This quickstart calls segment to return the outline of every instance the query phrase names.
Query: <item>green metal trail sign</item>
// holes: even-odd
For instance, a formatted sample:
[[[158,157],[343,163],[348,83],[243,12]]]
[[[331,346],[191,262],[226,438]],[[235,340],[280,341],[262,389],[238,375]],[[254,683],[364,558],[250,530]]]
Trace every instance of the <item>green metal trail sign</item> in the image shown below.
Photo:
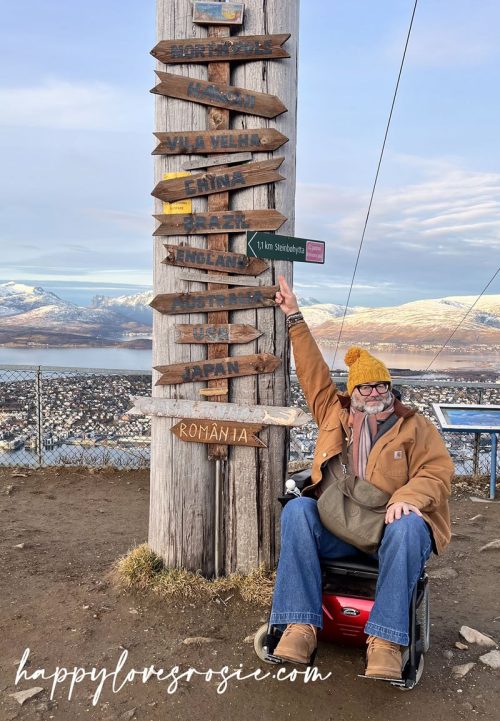
[[[325,259],[325,242],[321,241],[310,240],[261,232],[247,231],[247,256],[251,256],[269,259],[294,261],[299,262],[318,263],[323,264]]]

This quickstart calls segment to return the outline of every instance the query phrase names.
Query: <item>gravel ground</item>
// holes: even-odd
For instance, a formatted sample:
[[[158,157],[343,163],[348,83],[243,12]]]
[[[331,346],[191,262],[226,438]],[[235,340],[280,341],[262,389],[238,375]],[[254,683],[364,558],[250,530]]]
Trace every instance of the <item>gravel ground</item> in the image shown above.
[[[418,719],[425,721],[478,718],[499,721],[500,674],[478,660],[486,650],[472,644],[461,650],[455,647],[461,625],[468,625],[500,641],[499,583],[500,550],[480,551],[483,545],[500,538],[500,503],[472,503],[470,495],[487,496],[487,480],[477,484],[457,482],[451,504],[454,538],[444,557],[430,561],[429,570],[445,577],[431,580],[431,645],[421,683],[406,694],[386,684],[358,678],[364,668],[362,650],[322,644],[315,663],[326,680],[305,681],[300,674],[294,681],[271,678],[277,669],[259,662],[248,639],[266,618],[266,609],[251,607],[234,597],[210,601],[171,603],[116,590],[107,575],[116,558],[147,540],[149,497],[148,472],[94,471],[58,468],[31,472],[0,468],[0,551],[2,565],[0,619],[0,721],[15,719],[68,721],[122,719],[211,721],[269,719],[359,720]],[[126,672],[152,667],[170,672],[172,668],[219,671],[224,665],[241,676],[255,673],[258,667],[272,675],[260,681],[231,679],[221,694],[220,676],[196,675],[175,685],[154,676],[145,683],[139,675],[125,684]],[[96,681],[88,675],[71,690],[71,676],[57,684],[51,699],[52,676],[59,666],[60,674],[75,667],[94,672]],[[45,668],[43,676],[15,681],[20,659],[29,647],[27,674]],[[35,687],[43,689],[21,706],[10,694]],[[468,663],[476,663],[463,679],[454,678],[452,667]],[[183,643],[193,637],[207,637],[206,642]],[[99,694],[103,668],[109,674]],[[122,655],[123,668],[112,676]]]

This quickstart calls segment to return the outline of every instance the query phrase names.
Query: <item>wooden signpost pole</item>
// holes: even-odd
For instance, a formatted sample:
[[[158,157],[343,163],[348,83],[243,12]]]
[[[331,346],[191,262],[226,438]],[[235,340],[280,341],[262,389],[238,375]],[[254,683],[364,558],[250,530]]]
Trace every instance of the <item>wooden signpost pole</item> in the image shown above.
[[[230,85],[230,62],[210,62],[208,66],[208,81]],[[208,113],[208,130],[229,130],[229,110],[218,108],[209,108]],[[208,212],[229,211],[229,192],[224,192],[208,196]],[[208,250],[219,251],[228,251],[228,234],[213,234],[208,236],[207,244]],[[220,343],[209,346],[207,356],[209,360],[225,357],[229,355],[229,345]],[[208,455],[210,459],[217,460],[227,459],[228,449],[227,445],[211,444],[208,448]],[[228,378],[211,380],[208,384],[208,388],[220,388],[224,392],[219,396],[212,396],[214,401],[224,400],[228,392]],[[230,34],[230,28],[223,26],[213,26],[208,29],[209,38],[227,38]],[[208,313],[208,323],[228,323],[229,315],[227,311]],[[227,288],[227,286],[208,283],[208,290]],[[220,505],[220,497],[222,489],[217,488],[218,497],[215,502]],[[219,480],[225,473],[225,468],[220,467],[219,472]],[[220,530],[216,528],[216,533]]]
[[[204,389],[218,394],[206,397],[230,405],[287,407],[289,404],[288,346],[283,315],[251,293],[265,293],[274,286],[281,272],[291,283],[291,262],[274,261],[259,271],[259,286],[230,289],[221,284],[221,273],[237,274],[241,278],[245,270],[217,266],[246,255],[246,230],[279,231],[290,236],[294,234],[298,2],[295,0],[245,0],[243,26],[234,24],[229,39],[228,32],[193,23],[191,0],[157,0],[157,41],[194,41],[212,52],[212,46],[224,52],[225,40],[244,39],[229,54],[227,63],[184,58],[182,63],[166,65],[159,60],[155,92],[156,121],[153,129],[159,142],[155,143],[155,183],[163,181],[163,173],[181,170],[184,163],[200,161],[200,156],[252,152],[251,164],[283,157],[278,174],[282,177],[250,175],[242,184],[237,164],[227,165],[229,195],[216,165],[211,165],[210,175],[218,187],[214,189],[209,178],[197,178],[194,186],[202,192],[207,182],[212,192],[187,194],[192,197],[192,212],[175,217],[163,211],[162,199],[155,199],[155,215],[160,222],[154,237],[154,297],[172,305],[176,312],[154,310],[153,366],[162,369],[181,363],[186,375],[183,384],[156,385],[163,372],[154,370],[152,400],[200,400],[198,373],[219,375],[219,366],[231,363],[231,379],[227,393],[226,380],[219,376],[216,387]],[[261,562],[272,568],[279,552],[279,511],[275,499],[282,493],[288,459],[287,427],[267,425],[254,437],[241,426],[216,423],[210,413],[186,424],[186,416],[153,415],[149,544],[167,566],[197,570],[210,577],[216,572],[251,571]],[[257,337],[247,343],[175,342],[174,329],[176,325],[196,325],[197,334],[225,332],[226,325],[250,326]],[[217,283],[196,284],[179,279],[179,271],[187,269],[180,260],[182,244],[201,251],[187,267],[217,274]],[[273,371],[235,377],[232,364],[239,364],[238,357],[275,357]],[[282,43],[286,56],[279,58],[269,47],[268,36],[291,36]],[[207,456],[207,446],[227,447],[232,440],[228,460],[219,454],[215,464]],[[171,251],[174,262],[165,261],[164,237],[179,250]],[[224,292],[246,310],[225,309]],[[227,463],[221,496],[216,469]],[[256,56],[236,62],[236,48]],[[174,52],[190,52],[190,42],[183,42]],[[221,526],[223,543],[216,548],[216,529]],[[273,53],[272,59],[258,59],[260,49]],[[219,513],[216,498],[223,498]],[[251,362],[242,358],[241,367]]]

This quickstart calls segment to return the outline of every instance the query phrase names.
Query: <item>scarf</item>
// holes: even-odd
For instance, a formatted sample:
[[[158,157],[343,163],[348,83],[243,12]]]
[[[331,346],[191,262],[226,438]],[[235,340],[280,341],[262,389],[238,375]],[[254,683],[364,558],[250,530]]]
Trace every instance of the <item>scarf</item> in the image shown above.
[[[368,414],[362,411],[355,409],[351,403],[348,425],[351,429],[351,437],[350,441],[353,445],[353,469],[356,476],[364,480],[369,453],[372,447],[373,439],[377,433],[379,423],[388,419],[394,411],[394,396],[392,396],[390,406],[379,413],[375,414]]]

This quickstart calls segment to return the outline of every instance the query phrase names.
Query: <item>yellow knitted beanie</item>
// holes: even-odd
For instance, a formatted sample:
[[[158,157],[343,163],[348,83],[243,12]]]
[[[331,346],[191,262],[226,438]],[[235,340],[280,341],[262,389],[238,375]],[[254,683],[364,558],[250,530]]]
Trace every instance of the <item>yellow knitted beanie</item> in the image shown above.
[[[391,382],[391,377],[387,368],[384,363],[373,356],[366,350],[357,346],[351,346],[348,350],[345,356],[345,363],[349,368],[347,388],[350,396],[356,386],[367,383],[375,383],[380,381]]]

